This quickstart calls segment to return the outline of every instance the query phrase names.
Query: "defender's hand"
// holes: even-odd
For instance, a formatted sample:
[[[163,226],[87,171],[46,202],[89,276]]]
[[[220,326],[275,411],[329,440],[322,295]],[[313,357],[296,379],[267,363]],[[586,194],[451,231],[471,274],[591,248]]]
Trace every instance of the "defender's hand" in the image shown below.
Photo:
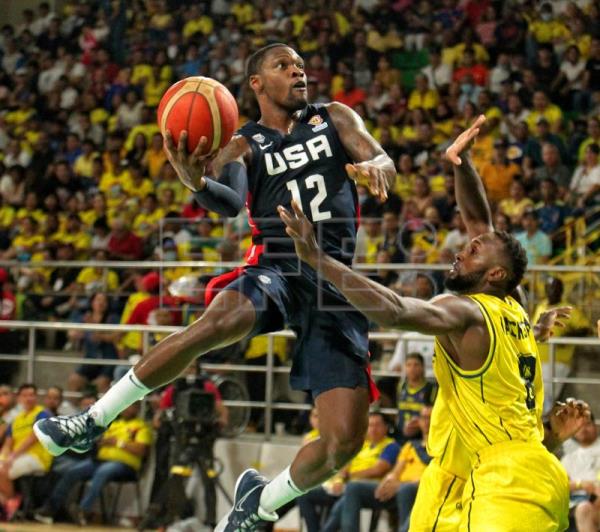
[[[176,149],[172,137],[170,130],[167,130],[164,140],[163,147],[169,161],[173,167],[183,185],[194,192],[204,189],[205,183],[205,177],[208,165],[214,158],[218,152],[210,155],[203,155],[202,153],[208,141],[207,137],[202,136],[196,148],[192,154],[187,153],[187,142],[188,134],[186,130],[182,131]]]
[[[388,187],[388,183],[384,172],[376,165],[365,162],[350,164],[346,164],[345,168],[350,178],[354,180],[358,184],[367,186],[370,192],[382,202],[384,202],[388,197],[387,191]]]
[[[557,327],[565,328],[564,320],[568,320],[570,318],[572,307],[568,306],[562,307],[555,307],[541,314],[537,322],[534,327],[535,329],[535,335],[536,341],[540,342],[547,341],[553,334],[552,328]]]
[[[295,250],[300,259],[312,266],[317,262],[320,251],[315,237],[313,225],[304,214],[295,200],[292,200],[291,204],[293,209],[293,214],[282,206],[278,206],[278,210],[281,220],[285,223],[287,234],[294,240]]]
[[[460,134],[446,150],[445,155],[447,159],[456,165],[461,165],[462,161],[460,155],[471,147],[476,137],[480,131],[480,127],[485,123],[486,119],[485,115],[480,115],[471,126]]]
[[[549,417],[550,425],[553,436],[562,442],[573,436],[577,432],[591,419],[591,411],[589,405],[583,401],[569,398],[564,402],[556,402],[552,409]]]

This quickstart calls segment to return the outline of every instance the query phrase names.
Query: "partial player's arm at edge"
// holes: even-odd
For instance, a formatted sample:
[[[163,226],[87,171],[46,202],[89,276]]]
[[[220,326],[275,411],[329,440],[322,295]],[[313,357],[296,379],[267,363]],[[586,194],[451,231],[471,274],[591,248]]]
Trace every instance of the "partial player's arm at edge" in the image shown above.
[[[446,151],[446,156],[453,164],[455,183],[455,190],[457,205],[470,238],[474,238],[484,233],[493,231],[492,215],[483,183],[474,166],[469,153],[470,148],[479,131],[480,126],[485,123],[485,116],[481,114],[471,126],[462,133]]]
[[[330,116],[337,130],[341,141],[347,153],[356,164],[346,168],[351,178],[358,179],[368,179],[370,191],[384,200],[387,196],[387,191],[393,184],[396,174],[394,163],[381,146],[369,133],[359,115],[349,107],[339,102],[332,102],[326,106]]]

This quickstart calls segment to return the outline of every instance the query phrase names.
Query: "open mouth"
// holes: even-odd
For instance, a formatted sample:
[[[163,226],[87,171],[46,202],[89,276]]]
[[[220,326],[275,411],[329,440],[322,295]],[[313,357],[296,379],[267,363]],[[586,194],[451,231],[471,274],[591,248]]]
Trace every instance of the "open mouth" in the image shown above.
[[[293,89],[303,91],[305,91],[307,86],[305,81],[299,81],[293,85]]]

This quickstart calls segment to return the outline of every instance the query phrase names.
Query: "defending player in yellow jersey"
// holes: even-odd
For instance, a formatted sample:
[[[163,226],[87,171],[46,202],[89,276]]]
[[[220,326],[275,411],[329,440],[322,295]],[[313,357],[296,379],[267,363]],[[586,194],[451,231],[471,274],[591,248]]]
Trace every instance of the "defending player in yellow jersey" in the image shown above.
[[[462,194],[473,194],[472,206],[462,211],[465,221],[480,220],[479,224],[471,224],[472,240],[456,257],[446,281],[446,286],[456,294],[443,294],[429,301],[402,297],[353,271],[341,263],[322,253],[310,223],[297,204],[293,203],[293,214],[280,207],[280,215],[294,241],[297,254],[345,295],[352,304],[372,320],[386,327],[412,330],[436,336],[436,373],[440,382],[440,392],[457,438],[453,443],[462,443],[471,457],[470,469],[463,495],[459,530],[510,531],[554,531],[565,529],[568,509],[568,485],[566,476],[559,463],[542,445],[541,404],[542,389],[535,341],[525,312],[510,295],[522,280],[527,264],[525,251],[511,234],[493,230],[489,209],[480,179],[470,164],[465,166]],[[472,139],[485,119],[481,117],[470,133]],[[575,417],[585,418],[586,412],[575,409]]]

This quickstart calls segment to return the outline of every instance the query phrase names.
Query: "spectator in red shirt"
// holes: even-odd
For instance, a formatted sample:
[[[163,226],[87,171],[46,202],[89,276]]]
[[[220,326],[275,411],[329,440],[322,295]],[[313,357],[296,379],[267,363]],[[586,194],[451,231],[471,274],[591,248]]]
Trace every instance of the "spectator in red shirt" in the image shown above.
[[[111,233],[108,245],[108,250],[112,259],[123,260],[141,260],[143,253],[143,247],[142,240],[131,231],[130,231],[123,218],[118,217],[113,220]]]
[[[462,65],[454,71],[453,78],[454,81],[461,82],[466,75],[471,75],[476,84],[480,86],[487,86],[488,70],[485,65],[476,63],[474,51],[468,48],[464,50]]]
[[[343,89],[335,94],[333,98],[334,100],[342,103],[352,108],[356,105],[365,101],[367,97],[366,93],[363,89],[355,87],[354,78],[352,73],[346,73],[344,76]]]
[[[150,295],[138,303],[134,308],[126,324],[148,325],[146,324],[177,325],[181,323],[181,313],[179,309],[173,308],[180,302],[175,298],[166,294],[160,294],[160,289],[161,279],[158,273],[154,272],[150,272],[143,277],[141,282],[144,290]],[[161,310],[160,316],[155,311]]]

